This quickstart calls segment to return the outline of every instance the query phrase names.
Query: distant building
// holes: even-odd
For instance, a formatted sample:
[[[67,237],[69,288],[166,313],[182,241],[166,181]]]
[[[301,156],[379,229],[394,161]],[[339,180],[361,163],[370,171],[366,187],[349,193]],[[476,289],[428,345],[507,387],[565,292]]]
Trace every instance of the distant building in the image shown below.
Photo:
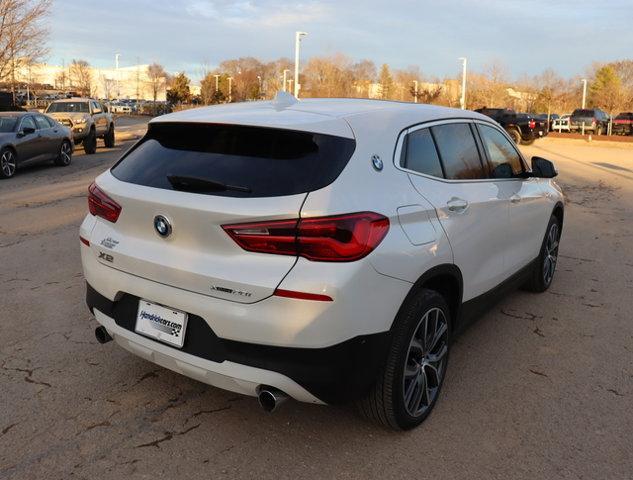
[[[151,82],[147,74],[148,65],[143,64],[132,66],[108,69],[102,69],[94,67],[89,67],[91,82],[91,96],[103,99],[137,99],[153,100],[153,92]],[[63,66],[44,64],[36,64],[29,66],[25,66],[16,71],[16,80],[21,84],[33,85],[45,90],[72,91],[77,89],[71,77],[69,65]],[[166,97],[166,82],[162,81],[157,93],[157,100],[164,101]]]

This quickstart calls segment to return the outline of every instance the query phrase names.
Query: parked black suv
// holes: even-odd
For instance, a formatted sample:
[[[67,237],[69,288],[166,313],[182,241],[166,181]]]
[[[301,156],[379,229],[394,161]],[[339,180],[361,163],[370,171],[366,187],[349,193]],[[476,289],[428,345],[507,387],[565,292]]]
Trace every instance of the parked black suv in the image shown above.
[[[592,109],[575,109],[570,118],[570,131],[582,131],[582,126],[584,123],[584,132],[590,132],[597,135],[601,135],[607,132],[609,121],[609,116],[602,110],[596,108]]]
[[[489,108],[486,107],[474,110],[477,112],[492,118],[500,124],[507,132],[517,145],[520,143],[526,145],[532,144],[535,139],[545,137],[548,132],[547,122],[538,121],[530,115],[523,113],[518,113],[511,109],[499,108]]]
[[[612,130],[613,135],[633,135],[633,112],[623,112],[618,114],[613,121]]]

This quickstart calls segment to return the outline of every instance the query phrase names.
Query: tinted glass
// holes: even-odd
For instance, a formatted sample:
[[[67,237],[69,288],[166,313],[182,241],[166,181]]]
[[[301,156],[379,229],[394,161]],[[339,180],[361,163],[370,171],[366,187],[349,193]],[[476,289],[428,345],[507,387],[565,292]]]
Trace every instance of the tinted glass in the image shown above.
[[[405,139],[402,152],[401,165],[403,167],[417,172],[433,176],[443,178],[443,174],[438,154],[436,149],[435,144],[429,129],[420,129],[409,134]]]
[[[614,118],[617,120],[624,120],[633,119],[633,113],[628,112],[624,112],[619,114]]]
[[[454,123],[432,127],[432,131],[436,141],[437,146],[444,169],[446,178],[451,179],[471,179],[486,178],[480,159],[476,144],[469,125],[468,124]]]
[[[250,192],[217,189],[207,194],[236,197],[264,197],[299,194],[322,188],[335,180],[348,162],[355,148],[355,140],[314,133],[277,129],[239,126],[177,123],[159,123],[150,125],[149,131],[142,141],[113,167],[112,174],[122,181],[164,189],[174,189],[167,176],[183,176],[251,189]]]
[[[25,117],[22,121],[21,125],[21,129],[27,128],[31,128],[36,129],[36,126],[34,121],[32,117],[28,116],[30,117]]]
[[[0,117],[0,132],[3,133],[13,132],[15,128],[17,122],[17,118],[15,117]]]
[[[576,109],[572,114],[572,116],[577,117],[593,117],[594,115],[594,111],[590,109]]]
[[[46,129],[50,128],[50,124],[48,123],[47,119],[39,115],[35,117],[36,124],[38,129]]]
[[[491,164],[492,176],[495,178],[508,178],[520,174],[523,170],[521,160],[513,145],[501,132],[494,128],[483,125],[479,125],[481,136]]]
[[[46,111],[46,113],[66,112],[71,113],[89,113],[89,107],[88,102],[55,102],[50,104]]]

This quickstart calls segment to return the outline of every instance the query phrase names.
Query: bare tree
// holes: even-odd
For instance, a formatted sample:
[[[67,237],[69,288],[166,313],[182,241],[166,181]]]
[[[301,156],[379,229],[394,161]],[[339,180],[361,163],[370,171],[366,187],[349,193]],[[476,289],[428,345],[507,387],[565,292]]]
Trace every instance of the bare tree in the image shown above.
[[[90,96],[92,91],[92,74],[90,66],[88,62],[84,60],[77,60],[73,59],[69,69],[69,75],[71,84],[73,88],[77,89],[82,96]]]
[[[158,94],[162,88],[166,88],[167,74],[163,66],[157,63],[153,63],[147,67],[147,73],[152,92],[154,104],[157,100]]]
[[[12,87],[15,91],[15,77],[16,71],[25,65],[29,65],[41,60],[47,54],[46,41],[48,31],[42,21],[49,15],[51,0],[0,0],[0,81],[11,80]]]

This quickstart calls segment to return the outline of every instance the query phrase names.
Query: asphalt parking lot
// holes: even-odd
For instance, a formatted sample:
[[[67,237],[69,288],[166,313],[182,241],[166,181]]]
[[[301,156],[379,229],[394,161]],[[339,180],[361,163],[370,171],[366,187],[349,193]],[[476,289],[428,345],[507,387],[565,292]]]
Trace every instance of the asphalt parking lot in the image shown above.
[[[408,433],[390,433],[364,421],[350,408],[330,408],[287,402],[273,415],[264,413],[254,399],[215,389],[142,360],[111,343],[99,346],[94,337],[95,322],[84,305],[84,287],[79,256],[78,227],[86,211],[86,188],[94,177],[113,164],[130,142],[88,157],[79,150],[70,167],[37,166],[22,170],[14,179],[0,183],[0,479],[137,478],[513,478],[552,479],[556,478],[621,479],[633,477],[633,146],[548,138],[524,149],[525,153],[552,159],[560,170],[559,182],[567,195],[567,207],[557,275],[549,292],[539,295],[519,291],[508,296],[455,341],[443,394],[435,411],[421,427]]]

